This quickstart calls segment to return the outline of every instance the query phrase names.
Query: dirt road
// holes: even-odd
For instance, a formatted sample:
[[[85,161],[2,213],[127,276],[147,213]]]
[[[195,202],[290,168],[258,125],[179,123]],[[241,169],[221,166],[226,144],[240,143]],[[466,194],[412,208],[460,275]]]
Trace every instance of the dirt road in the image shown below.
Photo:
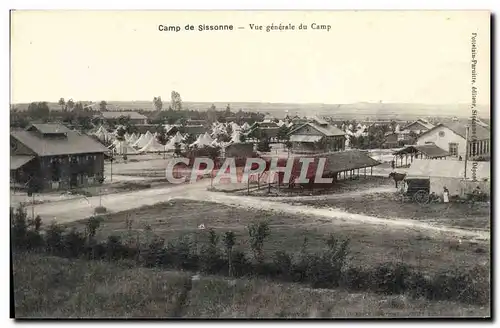
[[[59,223],[75,221],[91,216],[95,207],[101,202],[110,212],[117,212],[167,201],[174,199],[184,199],[215,202],[231,206],[288,213],[309,216],[321,217],[331,220],[332,224],[339,222],[346,224],[381,225],[385,226],[389,229],[409,229],[421,231],[439,238],[444,236],[487,241],[490,237],[490,233],[486,231],[480,231],[460,229],[435,225],[428,223],[412,220],[397,218],[381,218],[365,215],[350,213],[336,209],[320,209],[305,205],[292,205],[273,200],[258,197],[236,196],[223,193],[206,191],[210,184],[210,179],[205,179],[193,184],[181,185],[152,189],[104,195],[100,201],[98,197],[93,197],[43,204],[35,206],[35,213],[40,215],[46,223],[54,220]],[[355,193],[359,195],[360,191]]]

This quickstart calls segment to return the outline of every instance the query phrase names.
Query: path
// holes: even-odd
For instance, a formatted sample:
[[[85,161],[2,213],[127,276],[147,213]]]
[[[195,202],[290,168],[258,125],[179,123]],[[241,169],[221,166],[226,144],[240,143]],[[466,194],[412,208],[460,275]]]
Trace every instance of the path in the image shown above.
[[[231,206],[281,212],[300,215],[321,217],[330,219],[332,223],[339,222],[350,224],[383,225],[395,229],[413,229],[428,232],[432,234],[445,234],[463,238],[469,238],[481,240],[489,240],[491,232],[459,229],[435,225],[419,221],[397,218],[381,218],[365,215],[350,213],[336,209],[320,209],[305,205],[292,205],[259,197],[237,196],[216,192],[210,192],[206,190],[210,185],[210,179],[205,179],[193,184],[179,185],[153,189],[103,195],[101,202],[111,212],[123,211],[167,201],[174,199],[184,199],[200,201],[210,201]],[[35,205],[35,213],[40,215],[47,223],[54,219],[60,223],[75,221],[91,216],[95,207],[99,205],[99,196],[83,199],[78,199],[61,202]]]

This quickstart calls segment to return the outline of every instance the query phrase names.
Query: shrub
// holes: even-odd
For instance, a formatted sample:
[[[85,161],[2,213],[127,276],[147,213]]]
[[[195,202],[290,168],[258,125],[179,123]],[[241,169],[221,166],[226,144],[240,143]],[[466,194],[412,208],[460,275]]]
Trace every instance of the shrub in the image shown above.
[[[107,211],[106,207],[102,206],[98,206],[94,209],[94,213],[97,214],[102,214],[107,212]]]
[[[410,271],[409,267],[405,264],[401,263],[384,263],[374,268],[372,272],[372,285],[376,292],[387,294],[398,294],[404,292],[407,288],[408,283],[410,279]]]
[[[10,209],[10,216],[12,235],[12,241],[14,248],[19,249],[26,249],[26,240],[28,228],[27,215],[25,208],[23,206],[19,206],[15,211],[11,206]]]
[[[201,250],[200,255],[200,268],[202,272],[209,273],[213,274],[222,272],[228,266],[228,262],[222,258],[218,246],[219,241],[219,237],[212,228],[208,230],[209,236],[209,241],[208,245],[204,245]]]
[[[264,259],[263,248],[264,241],[267,236],[269,236],[269,226],[268,222],[264,221],[259,222],[248,225],[248,232],[250,239],[250,245],[254,254],[254,258],[257,262],[262,263]]]
[[[62,254],[63,252],[64,245],[63,240],[63,235],[64,229],[60,226],[55,223],[52,223],[49,227],[46,232],[46,248],[49,253],[56,254]]]
[[[151,242],[149,243],[148,248],[144,257],[145,265],[148,266],[158,266],[162,263],[161,259],[163,254],[164,244],[165,240],[163,238],[155,236]]]
[[[276,272],[276,274],[280,276],[284,279],[287,280],[291,280],[293,272],[292,271],[293,265],[291,256],[285,252],[281,251],[277,251],[274,255],[273,262],[275,266]]]
[[[431,281],[428,287],[427,298],[434,300],[455,300],[470,304],[486,304],[489,302],[490,282],[488,269],[484,268],[474,267],[473,269],[463,272],[456,269],[444,271],[436,275]]]
[[[86,239],[85,235],[80,232],[76,231],[76,229],[72,229],[69,233],[66,233],[63,237],[63,244],[65,255],[71,257],[78,257],[84,254],[86,250]]]
[[[232,251],[233,276],[237,277],[241,277],[252,273],[252,265],[243,252],[238,250]]]
[[[347,289],[355,291],[370,289],[371,285],[370,272],[367,271],[360,267],[351,267],[343,272],[342,277],[342,285],[346,287]]]
[[[125,245],[122,245],[120,236],[113,235],[109,235],[105,245],[106,251],[106,258],[109,260],[120,260],[124,258],[125,258],[126,254],[127,254]]]
[[[198,268],[198,257],[196,253],[191,250],[195,249],[196,244],[192,242],[189,238],[183,237],[173,242],[169,242],[165,250],[164,255],[161,262],[164,265],[172,264],[176,269],[197,270]]]
[[[92,216],[87,220],[87,224],[86,227],[89,240],[90,242],[95,236],[97,231],[100,226],[101,222],[103,221],[102,217],[96,216]]]

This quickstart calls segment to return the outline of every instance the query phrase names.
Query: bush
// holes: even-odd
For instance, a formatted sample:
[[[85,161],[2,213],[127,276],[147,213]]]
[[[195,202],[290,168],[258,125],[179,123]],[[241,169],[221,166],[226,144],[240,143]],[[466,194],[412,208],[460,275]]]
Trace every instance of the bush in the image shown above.
[[[153,266],[157,266],[161,265],[161,259],[163,254],[164,244],[165,240],[163,238],[159,237],[154,237],[152,241],[149,243],[148,248],[145,254],[144,259],[144,264],[149,267]]]
[[[293,265],[291,256],[285,252],[281,251],[277,251],[274,255],[273,262],[275,266],[276,274],[286,280],[291,280],[293,272],[292,271]]]
[[[251,274],[253,270],[252,269],[252,264],[247,258],[244,252],[237,250],[236,250],[232,252],[232,256],[233,274],[236,277],[240,277]]]
[[[102,206],[98,206],[94,209],[94,213],[97,214],[102,214],[107,212],[107,211],[106,207]]]
[[[63,235],[64,229],[60,226],[54,223],[52,223],[49,227],[46,232],[46,248],[49,253],[56,254],[64,254],[64,248]]]
[[[79,257],[83,255],[86,250],[86,239],[85,235],[80,232],[77,232],[75,228],[68,233],[63,236],[63,246],[66,256],[73,257]]]
[[[170,264],[174,266],[174,268],[178,269],[193,270],[197,270],[199,266],[198,263],[198,255],[194,251],[196,244],[188,238],[184,237],[173,242],[169,242],[165,250],[164,255],[160,262],[162,265],[166,265]]]
[[[342,279],[341,284],[350,290],[357,291],[370,289],[371,285],[370,272],[367,271],[360,267],[351,267],[344,271],[342,275]]]
[[[261,264],[264,260],[263,247],[265,238],[269,237],[269,226],[268,222],[264,221],[259,222],[248,225],[248,232],[250,239],[250,245],[254,254],[254,259]]]
[[[375,291],[380,293],[389,294],[398,294],[402,293],[407,290],[408,283],[410,280],[410,271],[409,267],[405,264],[401,263],[393,264],[395,263],[385,263],[376,267],[372,272],[371,279],[372,285]]]
[[[25,209],[23,206],[19,206],[15,211],[11,206],[10,209],[10,216],[12,236],[12,242],[15,249],[26,249],[26,238],[28,229],[27,214]]]
[[[222,256],[218,247],[219,237],[212,228],[208,230],[209,236],[209,244],[202,247],[200,254],[200,269],[202,272],[214,274],[224,272],[228,266],[228,262]]]

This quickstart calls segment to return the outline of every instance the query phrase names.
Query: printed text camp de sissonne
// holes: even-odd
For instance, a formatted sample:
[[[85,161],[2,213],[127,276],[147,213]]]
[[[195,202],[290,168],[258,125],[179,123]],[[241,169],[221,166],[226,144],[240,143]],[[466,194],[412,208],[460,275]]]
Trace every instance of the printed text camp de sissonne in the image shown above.
[[[290,23],[286,24],[277,24],[271,23],[270,25],[266,25],[248,24],[248,30],[265,31],[269,32],[272,31],[300,30],[307,30],[308,26],[304,24],[295,25]],[[181,30],[190,31],[194,31],[196,27],[194,25],[188,24],[183,27],[179,25],[174,25],[160,24],[157,29],[162,32],[180,32]],[[197,26],[197,31],[231,31],[236,29],[233,25],[211,25],[201,24]],[[314,23],[309,24],[309,28],[313,30],[324,30],[329,31],[332,27],[329,25],[325,25]]]

